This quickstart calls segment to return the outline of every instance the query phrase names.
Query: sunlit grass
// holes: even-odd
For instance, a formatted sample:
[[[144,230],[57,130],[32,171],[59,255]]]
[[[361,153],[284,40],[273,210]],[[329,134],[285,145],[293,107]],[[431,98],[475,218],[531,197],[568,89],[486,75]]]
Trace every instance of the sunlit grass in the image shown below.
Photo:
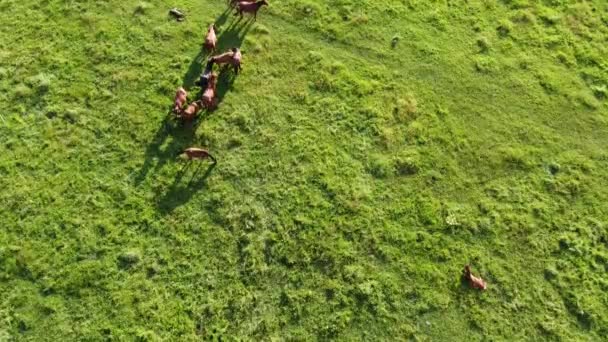
[[[604,1],[451,1],[447,4],[427,1],[275,1],[260,11],[257,22],[235,20],[223,1],[182,1],[179,5],[188,18],[179,24],[166,14],[177,3],[162,1],[7,1],[0,3],[4,15],[0,23],[0,339],[105,340],[291,339],[394,340],[600,340],[608,337],[607,283],[608,153],[607,57],[608,9]],[[220,106],[215,112],[204,114],[196,125],[181,126],[168,119],[176,87],[187,86],[192,99],[199,90],[193,85],[208,54],[201,51],[205,28],[216,21],[220,50],[241,45],[244,56],[242,75],[223,73],[219,80]],[[215,168],[206,163],[188,165],[175,157],[183,148],[195,145],[209,148],[219,161]],[[469,289],[459,280],[463,265],[468,264],[489,283],[484,294]]]

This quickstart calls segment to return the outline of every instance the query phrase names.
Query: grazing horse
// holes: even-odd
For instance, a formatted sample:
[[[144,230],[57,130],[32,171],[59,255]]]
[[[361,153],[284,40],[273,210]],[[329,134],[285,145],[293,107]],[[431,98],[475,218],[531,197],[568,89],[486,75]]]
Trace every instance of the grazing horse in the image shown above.
[[[187,94],[186,90],[182,87],[180,87],[177,91],[175,96],[173,112],[174,114],[179,115],[182,113],[183,107],[186,104],[187,100]]]
[[[482,290],[486,290],[487,286],[486,282],[482,279],[474,276],[471,272],[470,267],[469,265],[466,265],[463,272],[463,278],[468,281],[469,284],[472,288]]]
[[[199,100],[200,101],[195,101],[189,104],[187,108],[181,112],[181,114],[179,117],[185,121],[192,121],[200,111],[202,109],[203,105],[201,101]]]
[[[214,109],[217,105],[216,91],[217,81],[217,74],[212,73],[209,78],[207,86],[202,95],[201,100],[206,109]]]
[[[215,24],[211,24],[208,29],[204,44],[203,43],[204,48],[210,51],[214,51],[216,47],[217,39],[216,33],[215,31],[216,29]]]
[[[228,51],[222,54],[215,56],[211,57],[210,60],[219,65],[224,64],[229,64],[233,66],[236,74],[242,69],[242,55],[240,49],[235,47]]]
[[[254,21],[257,20],[257,13],[259,10],[263,5],[269,5],[267,1],[268,0],[260,0],[256,2],[243,1],[239,1],[236,5],[236,11],[235,16],[240,15],[241,19],[243,17],[243,13],[253,13],[254,15]]]
[[[208,150],[200,148],[194,147],[192,147],[187,149],[180,153],[180,156],[182,156],[186,158],[190,161],[195,160],[203,160],[208,158],[212,160],[213,164],[217,163],[216,159],[210,154]]]

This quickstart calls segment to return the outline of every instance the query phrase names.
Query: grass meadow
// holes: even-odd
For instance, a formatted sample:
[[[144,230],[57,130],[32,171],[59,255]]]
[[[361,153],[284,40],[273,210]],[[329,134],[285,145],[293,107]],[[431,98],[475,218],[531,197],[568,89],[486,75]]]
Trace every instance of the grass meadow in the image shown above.
[[[223,0],[134,1],[128,0],[0,0],[0,223],[0,341],[370,340],[456,341],[509,340],[599,341],[608,339],[608,1],[601,0],[271,0],[254,21],[236,20]],[[184,85],[194,98],[198,90],[194,84],[208,55],[201,48],[207,26],[214,21],[219,29],[219,50],[242,46],[243,73],[221,73],[218,87],[219,107],[192,125],[177,125],[168,115],[176,88]],[[219,164],[179,162],[175,155],[188,146],[209,147]],[[465,263],[489,283],[485,293],[469,289],[459,276]],[[180,24],[167,15],[175,5],[188,15]]]

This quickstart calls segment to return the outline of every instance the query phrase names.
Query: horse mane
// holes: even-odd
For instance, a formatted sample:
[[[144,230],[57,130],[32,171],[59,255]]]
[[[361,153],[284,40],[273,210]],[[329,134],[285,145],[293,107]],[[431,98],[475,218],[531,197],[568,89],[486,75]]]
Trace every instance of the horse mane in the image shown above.
[[[465,278],[469,279],[471,275],[471,272],[470,267],[471,266],[467,265],[464,267],[464,271],[463,274]]]

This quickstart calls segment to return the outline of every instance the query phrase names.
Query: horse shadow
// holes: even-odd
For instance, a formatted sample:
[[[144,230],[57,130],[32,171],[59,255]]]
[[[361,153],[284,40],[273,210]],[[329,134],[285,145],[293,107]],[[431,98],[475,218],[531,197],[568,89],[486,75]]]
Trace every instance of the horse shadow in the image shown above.
[[[244,22],[234,19],[229,30],[224,31],[220,37],[222,44],[217,46],[223,51],[227,50],[234,47],[241,47],[246,36],[251,29],[254,22],[252,18]],[[231,67],[224,67],[220,70],[216,91],[216,97],[218,106],[222,102],[227,93],[232,90],[237,77]],[[243,23],[242,26],[238,24]]]
[[[164,119],[145,152],[145,160],[143,166],[135,177],[135,185],[141,184],[151,170],[158,170],[171,160],[175,159],[178,154],[191,144],[195,137],[197,128],[205,118],[202,114],[193,123],[179,123],[172,119],[172,115],[170,112]],[[240,47],[253,24],[253,20],[244,20],[234,18],[230,20],[232,8],[228,7],[215,21],[218,31],[218,43],[216,49],[218,53],[223,52],[233,47]],[[195,82],[199,78],[210,52],[203,49],[201,41],[201,48],[190,64],[182,80],[182,86],[189,91],[194,87]],[[224,69],[219,74],[216,94],[219,104],[232,88],[236,78],[232,70]],[[175,208],[171,204],[171,195],[178,195],[173,189],[179,184],[175,184],[163,198],[161,207]],[[202,91],[199,87],[196,98],[200,98]],[[194,193],[187,191],[191,194],[185,198],[186,202]],[[180,195],[175,200],[184,199],[184,195]],[[176,183],[182,178],[177,177]],[[185,193],[180,189],[179,194]]]
[[[203,45],[204,37],[201,43],[201,48],[191,62],[186,73],[183,78],[182,82],[182,86],[187,90],[193,87],[195,82],[201,74],[203,66],[205,63],[206,59],[210,56],[211,52],[204,49]],[[214,22],[217,28],[218,28],[225,24],[229,17],[231,10],[229,6]]]
[[[193,172],[190,180],[187,184],[182,184],[182,180],[193,162],[188,162],[177,174],[172,184],[166,192],[162,195],[157,203],[157,207],[162,214],[169,214],[178,207],[188,202],[192,197],[196,193],[202,189],[207,185],[207,180],[216,166],[216,164],[210,164],[204,174],[200,177],[200,168],[202,164],[200,162]]]
[[[171,111],[163,120],[151,142],[146,149],[144,163],[134,180],[136,185],[141,184],[152,169],[155,171],[159,169],[169,161],[175,158],[183,149],[187,145],[195,138],[195,133],[201,121],[196,121],[189,123],[176,122],[172,117]],[[166,139],[171,139],[165,147]]]
[[[231,20],[227,27],[224,27],[230,16],[231,8],[227,8],[214,22],[216,26],[217,40],[216,50],[212,53],[217,54],[227,51],[229,48],[241,46],[253,22],[252,20],[241,23],[241,21],[236,19]],[[204,49],[201,42],[201,48],[191,62],[186,73],[183,78],[182,85],[186,90],[190,90],[201,75],[203,68],[212,52]]]

